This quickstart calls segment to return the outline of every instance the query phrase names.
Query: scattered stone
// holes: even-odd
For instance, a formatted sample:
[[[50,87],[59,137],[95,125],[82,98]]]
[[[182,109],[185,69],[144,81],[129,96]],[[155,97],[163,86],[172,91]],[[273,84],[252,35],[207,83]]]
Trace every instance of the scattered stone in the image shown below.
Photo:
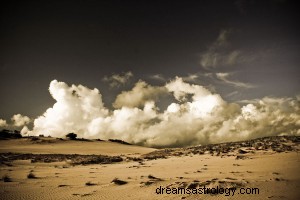
[[[85,183],[86,186],[93,186],[98,184],[94,183],[93,183],[89,181],[90,182]]]
[[[67,187],[69,185],[62,184],[60,185],[57,186],[59,187]]]
[[[117,185],[123,185],[129,183],[126,181],[124,181],[117,178],[116,178],[111,181]]]
[[[190,189],[194,189],[198,187],[199,183],[195,182],[191,183],[190,183],[187,188]]]

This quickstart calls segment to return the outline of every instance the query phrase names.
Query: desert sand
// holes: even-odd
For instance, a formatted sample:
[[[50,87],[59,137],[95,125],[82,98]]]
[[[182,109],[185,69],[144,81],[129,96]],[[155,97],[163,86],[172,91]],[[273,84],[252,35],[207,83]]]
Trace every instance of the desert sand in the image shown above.
[[[9,200],[16,199],[300,199],[300,175],[299,171],[300,163],[300,137],[272,137],[241,142],[218,144],[185,148],[167,149],[156,149],[105,141],[61,140],[53,138],[41,138],[33,140],[28,138],[0,140],[0,173],[1,177],[0,188],[0,198]],[[160,188],[172,188],[198,189],[205,187],[237,188],[233,195],[232,190],[229,197],[224,194],[157,194]],[[258,188],[255,194],[238,194],[241,188]]]

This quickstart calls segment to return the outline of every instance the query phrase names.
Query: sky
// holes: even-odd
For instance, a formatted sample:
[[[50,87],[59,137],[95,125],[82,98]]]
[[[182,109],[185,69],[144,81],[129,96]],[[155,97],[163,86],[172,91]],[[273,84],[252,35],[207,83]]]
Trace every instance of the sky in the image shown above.
[[[42,132],[50,135],[61,136],[69,131],[75,131],[85,137],[117,137],[131,142],[153,146],[179,146],[218,141],[243,139],[275,134],[300,134],[299,105],[299,68],[300,58],[298,54],[300,47],[299,38],[300,32],[296,1],[280,0],[176,1],[85,1],[12,1],[1,3],[0,62],[1,83],[0,114],[0,126],[5,128],[22,129],[24,133],[37,134]],[[197,123],[188,130],[178,128],[178,133],[168,133],[178,121]],[[257,126],[258,119],[265,121],[258,130],[249,130]],[[235,134],[245,131],[244,135],[231,135],[227,132],[235,128]],[[267,127],[274,126],[274,122],[277,129],[263,133]],[[169,119],[169,113],[177,114],[181,117]],[[245,124],[235,121],[241,117],[246,120]],[[284,119],[273,116],[278,111]],[[257,117],[251,121],[250,113]]]

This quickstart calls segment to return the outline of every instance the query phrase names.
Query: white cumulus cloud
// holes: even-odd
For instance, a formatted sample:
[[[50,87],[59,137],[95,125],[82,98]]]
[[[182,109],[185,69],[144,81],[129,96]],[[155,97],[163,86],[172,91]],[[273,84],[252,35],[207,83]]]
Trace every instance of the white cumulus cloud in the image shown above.
[[[138,107],[143,105],[148,101],[157,99],[159,96],[167,92],[166,88],[164,87],[152,86],[143,81],[138,81],[132,89],[133,90],[128,91],[124,91],[119,94],[116,98],[115,102],[113,104],[115,108],[120,108],[124,106],[129,107]]]
[[[7,126],[7,124],[6,120],[0,119],[0,127],[3,128]]]
[[[274,135],[300,135],[300,113],[299,98],[276,98],[266,97],[262,99],[253,101],[243,106],[235,103],[228,103],[218,94],[212,92],[200,85],[187,83],[180,77],[176,77],[162,86],[153,86],[141,81],[137,82],[131,91],[122,91],[117,97],[114,103],[115,109],[109,109],[104,106],[101,94],[98,89],[90,89],[81,85],[68,85],[64,82],[52,81],[49,88],[50,93],[56,102],[52,107],[46,110],[44,114],[35,119],[33,128],[30,132],[25,128],[21,132],[37,135],[41,134],[62,137],[71,132],[75,132],[79,137],[108,139],[113,138],[121,139],[132,143],[157,147],[167,147],[184,146],[219,142],[234,141]],[[156,104],[161,94],[167,94],[175,96],[164,110],[160,110]]]
[[[19,127],[23,126],[29,123],[30,122],[30,118],[26,116],[24,116],[20,114],[16,114],[11,118],[11,122],[12,121],[14,126]]]

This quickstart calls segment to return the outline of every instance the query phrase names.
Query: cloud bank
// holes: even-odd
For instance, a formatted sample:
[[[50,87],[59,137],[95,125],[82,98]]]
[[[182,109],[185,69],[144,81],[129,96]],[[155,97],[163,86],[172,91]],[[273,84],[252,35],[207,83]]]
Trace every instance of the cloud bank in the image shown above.
[[[300,135],[300,97],[292,98],[273,98],[267,97],[259,100],[255,100],[243,106],[235,103],[229,103],[223,100],[219,94],[213,93],[201,85],[187,83],[181,77],[177,77],[162,86],[152,86],[143,81],[138,81],[130,91],[124,91],[118,95],[114,103],[115,109],[109,109],[104,106],[99,89],[90,89],[81,85],[70,85],[54,80],[50,83],[49,92],[56,102],[52,107],[46,110],[44,114],[34,120],[33,129],[23,128],[22,134],[37,135],[43,134],[58,137],[63,137],[70,132],[75,132],[79,137],[108,139],[115,138],[142,145],[156,147],[174,147],[241,140],[274,135]],[[164,94],[173,95],[173,99],[164,110],[160,110],[156,104],[159,97]]]

